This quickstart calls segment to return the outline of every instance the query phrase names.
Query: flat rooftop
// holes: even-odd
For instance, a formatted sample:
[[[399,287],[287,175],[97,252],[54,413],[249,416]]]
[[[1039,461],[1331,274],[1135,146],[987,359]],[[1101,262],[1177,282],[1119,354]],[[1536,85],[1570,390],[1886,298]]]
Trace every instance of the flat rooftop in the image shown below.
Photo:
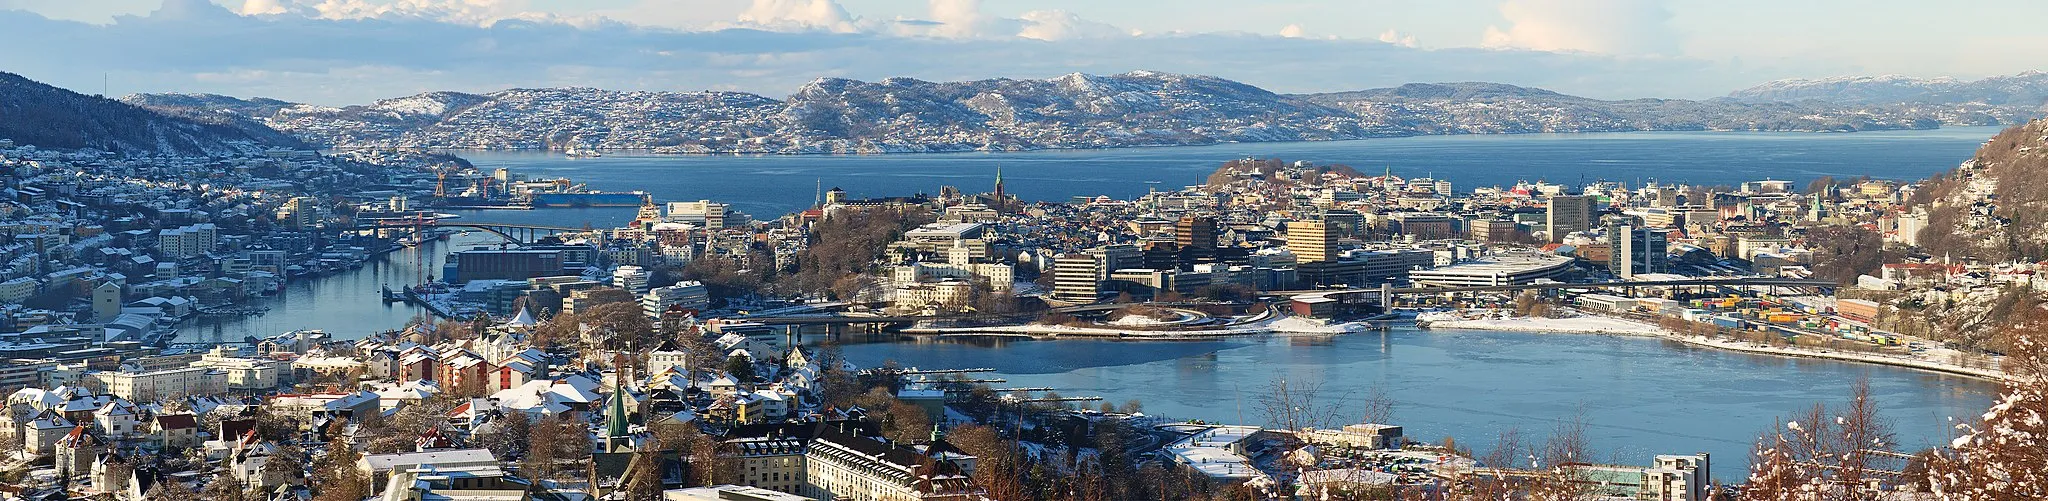
[[[1245,440],[1262,429],[1249,426],[1220,426],[1191,435],[1169,446],[1166,451],[1175,457],[1176,461],[1211,478],[1228,479],[1247,479],[1263,477],[1264,473],[1254,467],[1250,459],[1231,450],[1232,445]]]
[[[1474,276],[1513,275],[1541,271],[1551,268],[1570,265],[1573,259],[1563,256],[1544,254],[1524,254],[1493,256],[1483,259],[1459,263],[1430,270],[1419,270],[1411,272],[1411,276],[1416,275],[1467,275]]]

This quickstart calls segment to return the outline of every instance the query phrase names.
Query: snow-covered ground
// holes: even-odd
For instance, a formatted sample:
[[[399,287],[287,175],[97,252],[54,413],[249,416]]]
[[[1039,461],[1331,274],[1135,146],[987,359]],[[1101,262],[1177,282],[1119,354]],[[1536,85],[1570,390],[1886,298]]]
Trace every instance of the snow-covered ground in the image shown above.
[[[1608,317],[1581,316],[1566,318],[1549,318],[1519,317],[1462,319],[1458,318],[1426,317],[1417,320],[1427,321],[1429,328],[1514,331],[1527,332],[1608,334],[1647,336],[1664,336],[1671,333],[1657,326]]]
[[[1730,339],[1685,335],[1653,325],[1617,318],[1588,315],[1565,318],[1508,317],[1503,312],[1482,310],[1459,312],[1430,312],[1418,316],[1418,320],[1432,329],[1459,329],[1528,332],[1602,334],[1658,337],[1697,346],[1749,353],[1828,359],[1889,365],[1993,379],[2004,379],[2003,371],[1965,366],[1949,362],[1956,358],[1952,350],[1914,355],[1841,351],[1799,346],[1772,346]]]
[[[1331,323],[1327,324],[1292,316],[1286,317],[1264,323],[1264,327],[1268,330],[1279,333],[1318,334],[1341,334],[1366,330],[1368,325],[1361,323]]]
[[[1176,323],[1172,321],[1162,320],[1141,314],[1129,314],[1106,323],[1109,325],[1116,326],[1143,327],[1168,325]]]

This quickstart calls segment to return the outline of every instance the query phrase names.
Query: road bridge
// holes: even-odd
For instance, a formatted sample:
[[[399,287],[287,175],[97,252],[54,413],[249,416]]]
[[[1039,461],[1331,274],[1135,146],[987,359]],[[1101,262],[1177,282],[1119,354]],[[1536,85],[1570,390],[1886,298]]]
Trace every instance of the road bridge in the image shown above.
[[[1574,289],[1609,289],[1720,286],[1773,286],[1830,288],[1838,286],[1836,282],[1822,280],[1779,278],[1736,278],[1732,279],[1701,279],[1581,283],[1540,283],[1486,286],[1456,286],[1442,287],[1432,286],[1410,287],[1336,289],[1278,291],[1263,292],[1270,295],[1285,296],[1319,293],[1370,293],[1387,292],[1398,295],[1491,292],[1537,290]]]
[[[508,241],[516,243],[532,243],[543,237],[566,233],[578,233],[590,231],[590,229],[542,225],[508,223],[459,221],[429,213],[423,212],[411,217],[369,219],[366,223],[358,224],[351,229],[359,231],[383,230],[410,231],[418,234],[432,228],[460,228],[480,230],[495,234]]]

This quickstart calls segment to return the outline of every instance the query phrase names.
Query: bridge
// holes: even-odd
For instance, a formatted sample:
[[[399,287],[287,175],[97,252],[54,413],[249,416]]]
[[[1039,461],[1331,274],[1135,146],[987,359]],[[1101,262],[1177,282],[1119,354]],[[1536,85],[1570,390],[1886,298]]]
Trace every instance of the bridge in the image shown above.
[[[912,315],[882,316],[854,316],[823,314],[809,315],[776,315],[723,317],[728,320],[773,325],[801,326],[808,325],[886,324],[902,324],[934,320],[1016,322],[1032,320],[1047,312],[1074,313],[1102,312],[1115,310],[1135,305],[1162,307],[1193,307],[1226,305],[1243,306],[1249,303],[1215,302],[1154,302],[1129,304],[1119,303],[1087,304],[1013,313],[968,313],[926,316]]]
[[[1333,294],[1349,293],[1384,292],[1399,295],[1490,292],[1536,290],[1575,289],[1608,289],[1731,286],[1769,286],[1830,288],[1839,286],[1837,282],[1822,280],[1757,277],[1753,278],[1607,282],[1585,283],[1539,283],[1508,285],[1474,286],[1437,286],[1277,291],[1265,292],[1270,295],[1287,296],[1318,293]]]
[[[359,224],[352,229],[359,231],[378,230],[405,230],[418,233],[430,228],[465,228],[489,232],[514,243],[532,243],[543,237],[566,233],[578,233],[590,231],[590,229],[540,225],[506,223],[457,221],[423,212],[410,217],[369,219],[370,224]]]
[[[1832,281],[1803,279],[1755,277],[1749,278],[1580,283],[1541,283],[1487,286],[1357,288],[1351,289],[1272,291],[1261,293],[1270,296],[1289,297],[1308,294],[1386,294],[1381,300],[1383,308],[1394,295],[1418,295],[1566,289],[1620,289],[1674,287],[1739,286],[1763,286],[1831,288],[1840,285]],[[1108,311],[1126,307],[1132,304],[1100,303],[1053,308],[1049,310],[1006,314],[989,314],[975,313],[928,316],[905,315],[887,316],[803,315],[779,316],[729,317],[730,320],[783,326],[882,324],[905,324],[934,320],[1016,322],[1033,320],[1046,311],[1073,313]],[[1150,306],[1176,307],[1187,306],[1209,306],[1240,303],[1206,303],[1173,302],[1169,303],[1137,303]]]

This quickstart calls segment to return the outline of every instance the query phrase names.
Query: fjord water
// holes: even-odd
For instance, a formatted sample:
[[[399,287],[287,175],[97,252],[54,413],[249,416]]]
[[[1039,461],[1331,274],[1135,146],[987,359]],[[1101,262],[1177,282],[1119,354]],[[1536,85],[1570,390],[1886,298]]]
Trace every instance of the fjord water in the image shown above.
[[[1890,367],[1737,354],[1691,348],[1651,339],[1505,332],[1427,332],[1397,329],[1389,333],[1317,338],[1270,337],[1198,342],[1132,343],[1087,340],[848,345],[846,355],[864,366],[892,359],[925,367],[992,367],[1016,387],[1053,386],[1065,394],[1141,400],[1149,412],[1176,417],[1263,424],[1255,398],[1279,375],[1298,383],[1322,381],[1324,398],[1358,398],[1374,383],[1382,383],[1400,403],[1395,418],[1413,437],[1434,441],[1448,436],[1483,452],[1502,428],[1514,427],[1539,440],[1559,421],[1583,412],[1596,449],[1620,462],[1640,464],[1656,453],[1712,452],[1720,480],[1739,479],[1747,462],[1747,446],[1778,417],[1818,402],[1841,403],[1852,380],[1867,376],[1907,450],[1947,441],[1951,417],[1966,418],[1982,411],[1996,389],[1989,383]],[[1998,129],[1974,127],[1935,130],[1833,134],[1761,133],[1644,133],[1418,137],[1320,143],[1270,143],[1142,149],[860,156],[659,156],[610,153],[601,158],[570,159],[544,152],[458,152],[483,169],[504,167],[529,176],[568,177],[605,191],[646,190],[660,200],[718,200],[765,219],[811,205],[817,186],[845,188],[854,198],[936,192],[941,184],[985,192],[1000,164],[1007,191],[1033,201],[1099,195],[1127,198],[1154,188],[1190,185],[1225,160],[1247,156],[1348,164],[1368,173],[1391,168],[1397,175],[1448,178],[1458,191],[1537,179],[1569,184],[1597,180],[1727,185],[1769,177],[1803,182],[1819,176],[1920,179],[1958,165]],[[401,326],[419,310],[378,302],[378,287],[407,283],[420,272],[403,252],[356,270],[290,286],[263,316],[219,320],[188,328],[181,339],[238,339],[298,328],[325,328],[347,339]],[[632,207],[460,212],[470,221],[609,227],[631,220]],[[435,275],[445,245],[419,256]],[[452,245],[478,243],[481,233]],[[1359,409],[1339,403],[1348,418]]]
[[[1834,407],[1848,401],[1849,386],[1866,377],[1884,417],[1894,426],[1901,450],[1915,451],[1950,441],[1954,417],[1964,421],[1985,410],[1996,388],[1984,381],[1884,366],[1744,354],[1693,347],[1649,337],[1398,329],[1333,336],[1275,336],[1187,342],[1141,342],[1098,340],[959,339],[841,344],[844,355],[855,364],[872,367],[890,360],[925,368],[993,368],[997,372],[977,376],[1007,379],[1002,387],[1052,387],[1063,396],[1098,396],[1115,405],[1138,399],[1148,414],[1225,423],[1271,424],[1260,400],[1282,378],[1295,388],[1319,384],[1315,404],[1332,406],[1339,424],[1359,421],[1365,398],[1376,384],[1397,402],[1391,419],[1411,438],[1438,444],[1445,436],[1484,455],[1504,429],[1517,429],[1526,442],[1541,442],[1562,421],[1581,416],[1597,462],[1646,465],[1654,454],[1711,453],[1717,479],[1735,482],[1744,476],[1751,444],[1780,418],[1822,402]]]
[[[506,168],[531,177],[568,177],[596,189],[615,191],[645,190],[660,200],[716,200],[759,217],[774,217],[812,205],[819,188],[841,187],[853,198],[935,193],[943,186],[954,186],[970,193],[988,191],[1000,166],[1007,191],[1027,200],[1065,201],[1075,196],[1135,197],[1148,191],[1197,184],[1224,161],[1248,156],[1348,165],[1369,174],[1391,169],[1397,176],[1447,179],[1459,193],[1481,186],[1509,186],[1520,180],[1571,184],[1601,180],[1638,184],[1649,181],[1717,185],[1769,178],[1805,181],[1821,176],[1912,180],[1953,168],[1999,130],[1994,127],[1961,127],[1922,131],[1892,131],[1825,134],[1807,133],[1681,132],[1433,136],[1328,142],[1223,144],[1214,146],[1041,151],[1014,153],[961,153],[849,156],[701,155],[679,156],[612,152],[603,157],[570,159],[554,151],[457,151],[482,169]],[[586,222],[601,226],[632,219],[632,208],[478,214],[473,217],[580,226]]]

